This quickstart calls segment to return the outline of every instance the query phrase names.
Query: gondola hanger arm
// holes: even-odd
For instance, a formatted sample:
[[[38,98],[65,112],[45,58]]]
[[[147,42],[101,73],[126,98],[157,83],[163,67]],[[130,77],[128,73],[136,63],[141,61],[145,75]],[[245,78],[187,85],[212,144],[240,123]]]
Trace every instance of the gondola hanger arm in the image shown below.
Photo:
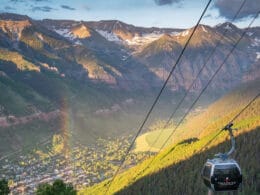
[[[234,123],[230,123],[228,124],[223,128],[221,129],[224,131],[228,131],[229,133],[230,138],[231,142],[231,148],[228,152],[224,153],[220,153],[215,155],[215,157],[220,158],[223,160],[224,160],[228,159],[231,154],[235,151],[235,138],[233,132],[233,130],[237,130],[238,129],[234,129],[232,128],[233,124]]]

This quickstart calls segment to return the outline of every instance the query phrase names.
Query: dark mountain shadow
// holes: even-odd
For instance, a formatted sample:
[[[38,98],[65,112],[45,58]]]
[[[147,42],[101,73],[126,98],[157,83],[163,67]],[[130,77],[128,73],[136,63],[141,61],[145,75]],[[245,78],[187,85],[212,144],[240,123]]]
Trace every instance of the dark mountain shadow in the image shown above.
[[[200,174],[202,168],[207,159],[212,157],[215,153],[224,152],[230,148],[230,140],[224,142],[215,147],[209,149],[193,156],[191,158],[160,170],[156,173],[144,177],[125,188],[114,194],[121,195],[129,194],[152,195],[159,195],[163,194],[166,195],[170,194],[177,195],[200,195],[207,194],[207,190],[202,181]],[[254,194],[260,194],[260,152],[260,127],[257,128],[247,133],[240,135],[236,138],[236,151],[232,156],[237,160],[241,167],[243,175],[243,190],[237,194],[251,195]],[[228,193],[220,193],[224,195]]]

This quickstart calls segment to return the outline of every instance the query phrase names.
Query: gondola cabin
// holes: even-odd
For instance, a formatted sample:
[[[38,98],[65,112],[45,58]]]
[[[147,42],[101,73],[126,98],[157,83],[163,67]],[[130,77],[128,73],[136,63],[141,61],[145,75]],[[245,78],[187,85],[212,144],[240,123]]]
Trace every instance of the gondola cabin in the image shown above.
[[[205,184],[210,190],[217,191],[233,191],[238,190],[242,182],[242,177],[241,170],[239,166],[235,160],[230,159],[224,160],[216,158],[217,159],[207,160],[207,161],[204,166],[202,172],[202,177]]]

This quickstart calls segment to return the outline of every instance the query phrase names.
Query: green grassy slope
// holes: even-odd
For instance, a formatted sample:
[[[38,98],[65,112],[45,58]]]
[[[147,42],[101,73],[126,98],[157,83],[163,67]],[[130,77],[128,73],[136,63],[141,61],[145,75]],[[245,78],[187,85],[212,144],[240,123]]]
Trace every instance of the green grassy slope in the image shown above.
[[[112,184],[110,189],[109,194],[164,194],[203,194],[207,191],[200,179],[200,171],[207,158],[212,158],[214,154],[228,150],[230,146],[227,132],[223,132],[216,137],[218,130],[226,124],[244,105],[237,102],[236,111],[230,110],[226,111],[226,114],[219,118],[214,123],[208,124],[209,133],[201,136],[199,140],[191,143],[183,142],[170,146],[156,156],[155,160],[150,164],[151,158],[138,165],[118,175]],[[255,186],[259,185],[259,164],[259,150],[260,146],[258,141],[260,137],[260,97],[253,104],[234,121],[235,127],[239,129],[235,134],[237,137],[237,148],[236,152],[233,156],[240,162],[243,170],[244,180],[244,191],[240,194],[257,194],[260,190]],[[79,194],[104,194],[107,188],[108,180],[79,192]],[[246,87],[248,97],[252,97],[252,93],[257,85],[253,87]],[[236,97],[237,91],[232,94],[225,96],[231,98]],[[224,96],[219,102],[225,102]],[[246,89],[242,88],[240,92]],[[203,147],[207,144],[207,148]]]
[[[202,147],[208,143],[214,136],[214,134],[191,144],[184,144],[172,146],[160,153],[148,168],[146,167],[150,164],[151,159],[146,160],[141,164],[132,168],[116,177],[110,188],[109,194],[159,194],[163,193],[170,194],[205,194],[207,190],[200,179],[200,172],[206,160],[213,157],[213,155],[219,152],[228,150],[230,146],[230,142],[226,140],[227,136],[223,133],[208,147],[211,149],[207,149],[201,152]],[[258,163],[259,159],[259,155],[257,152],[260,146],[258,141],[260,137],[260,128],[258,127],[238,136],[237,138],[237,150],[234,156],[241,165],[244,177],[244,190],[242,194],[256,194],[256,177],[259,178],[259,172],[260,168]],[[86,189],[78,194],[104,194],[107,188],[108,180],[102,183]]]
[[[178,142],[184,139],[188,139],[192,137],[196,137],[201,138],[209,134],[214,132],[219,125],[224,124],[233,116],[238,113],[240,109],[248,103],[251,99],[260,89],[260,80],[256,80],[256,81],[244,84],[240,86],[230,93],[224,96],[218,100],[213,103],[206,109],[199,111],[199,113],[193,112],[187,116],[183,123],[180,126],[173,135],[171,139],[169,139],[166,145],[173,144]],[[173,130],[172,128],[161,129],[157,128],[155,131],[147,132],[145,136],[146,145],[150,147],[153,143],[155,148],[160,148],[166,140]],[[259,109],[257,106],[251,109],[251,114],[256,116]],[[159,139],[154,143],[158,135],[161,135]],[[252,120],[257,120],[257,117],[252,117],[251,121]],[[176,120],[177,123],[180,119]],[[136,141],[138,142],[139,137]],[[149,147],[146,149],[149,150]]]
[[[152,166],[146,172],[146,176],[141,178],[122,189],[115,194],[185,194],[189,195],[194,194],[206,194],[207,190],[200,178],[200,172],[205,161],[220,150],[227,150],[230,146],[230,141],[226,141],[218,145],[200,153],[189,156],[193,149],[198,147],[201,143],[200,142],[189,145],[178,146],[173,149],[175,150],[169,149],[157,156]],[[257,155],[260,145],[258,141],[260,137],[260,127],[247,133],[239,135],[236,139],[237,143],[237,151],[234,156],[240,164],[244,176],[243,191],[238,194],[245,194],[243,195],[254,194],[259,194],[260,190],[259,187],[259,179],[260,175],[259,172],[260,168],[259,163],[259,154]],[[174,158],[174,156],[181,156],[179,155],[187,156],[187,159],[172,164],[170,163]],[[166,165],[158,169],[155,165],[156,164]],[[252,144],[244,145],[245,141]],[[253,143],[255,147],[252,147]]]
[[[240,111],[240,109],[244,107],[260,90],[260,79],[251,82],[243,84],[232,91],[232,92],[225,95],[221,98],[209,106],[205,111],[200,114],[196,116],[187,116],[187,122],[180,127],[178,133],[182,138],[184,131],[187,137],[202,137],[206,135],[215,131],[219,124],[223,124],[227,121],[233,116]],[[259,113],[259,107],[255,106],[256,107],[251,107],[250,114],[253,116],[257,116],[257,113]]]
[[[150,133],[146,136],[146,140],[149,146],[152,146],[154,143],[154,147],[159,148],[163,145],[161,144],[164,143],[170,135],[172,133],[172,129],[166,129],[162,131],[162,134],[160,130],[157,130]],[[170,138],[167,143],[164,145],[169,146],[171,143],[172,145],[172,141]],[[157,137],[160,135],[159,139],[157,141]]]

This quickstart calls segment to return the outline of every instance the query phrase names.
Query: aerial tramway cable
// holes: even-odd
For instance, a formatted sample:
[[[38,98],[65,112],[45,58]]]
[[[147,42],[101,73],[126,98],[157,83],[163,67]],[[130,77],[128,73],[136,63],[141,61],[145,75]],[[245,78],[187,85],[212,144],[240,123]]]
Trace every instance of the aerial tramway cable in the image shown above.
[[[164,142],[162,146],[160,147],[159,152],[161,151],[172,136],[177,129],[182,123],[186,117],[190,112],[195,104],[197,103],[199,99],[202,95],[213,80],[222,67],[226,62],[229,57],[236,48],[239,43],[245,35],[251,26],[258,16],[260,11],[258,11],[255,16],[252,20],[248,26],[244,31],[240,37],[234,45],[228,54],[225,58],[222,63],[215,72],[204,88],[202,90],[199,95],[184,115],[172,132]],[[150,166],[155,159],[156,157],[157,156],[153,157],[149,164],[140,172],[137,174],[135,178],[136,178]],[[231,122],[233,122],[239,115],[239,113],[238,113]],[[242,113],[249,105],[248,105],[240,112]],[[253,99],[254,101],[259,95],[259,94]]]
[[[248,104],[243,107],[240,112],[235,115],[237,116],[235,116],[230,120],[228,124],[232,123],[247,109],[260,95],[260,91],[259,93],[255,95],[255,96]],[[219,134],[224,130],[222,129],[220,130],[219,130],[217,134],[208,142],[207,142],[205,146],[203,146],[203,148],[199,151],[201,151],[206,148],[207,148],[207,147],[211,142],[212,144],[212,141],[216,139]]]
[[[164,147],[168,140],[173,134],[181,124],[192,109],[196,103],[197,103],[199,99],[206,90],[213,80],[218,73],[226,62],[227,60],[236,48],[237,46],[243,38],[255,20],[258,16],[259,14],[259,10],[253,19],[250,23],[246,30],[245,29],[243,33],[237,41],[233,46],[231,50],[225,58],[221,65],[220,65],[211,78],[206,85],[202,90],[199,95],[196,99],[192,104],[188,110],[179,122],[177,126],[175,127],[173,131],[169,137],[164,143],[160,150]]]
[[[236,191],[241,188],[242,182],[242,173],[241,169],[239,165],[234,159],[230,158],[231,154],[235,151],[235,137],[233,133],[233,130],[238,130],[232,128],[233,124],[233,121],[244,111],[249,107],[249,105],[257,99],[260,93],[258,93],[232,120],[220,131],[228,131],[229,133],[231,144],[231,148],[228,152],[215,154],[215,157],[212,159],[208,159],[204,165],[201,174],[201,176],[205,185],[207,186],[208,190],[208,194],[212,194],[215,191]]]
[[[135,136],[122,159],[119,166],[114,175],[107,185],[107,189],[105,193],[106,195],[109,191],[110,187],[114,180],[117,174],[118,174],[126,159],[126,158],[130,152],[131,149],[135,143],[136,140],[138,136],[141,132],[146,122],[150,116],[162,93],[166,87],[167,84],[170,78],[176,67],[183,55],[189,43],[201,21],[209,6],[212,1],[213,0],[209,0],[200,17],[191,34],[185,44],[179,56],[171,70],[161,89],[159,93],[156,97],[154,102],[148,112],[142,123]]]
[[[163,131],[169,124],[175,115],[177,111],[181,106],[185,99],[188,95],[188,94],[194,85],[204,69],[208,63],[210,59],[216,51],[219,46],[221,42],[222,38],[224,38],[227,32],[228,32],[228,28],[226,28],[223,34],[222,33],[220,39],[217,43],[211,52],[208,56],[205,62],[201,68],[200,69],[198,73],[193,81],[186,91],[185,90],[185,95],[183,96],[178,104],[171,115],[166,123],[165,122],[164,128],[162,128],[159,134],[153,143],[151,144],[150,149],[155,145],[159,138],[160,138]],[[244,0],[235,14],[232,19],[231,22],[234,22],[237,17],[244,6],[247,0]]]

